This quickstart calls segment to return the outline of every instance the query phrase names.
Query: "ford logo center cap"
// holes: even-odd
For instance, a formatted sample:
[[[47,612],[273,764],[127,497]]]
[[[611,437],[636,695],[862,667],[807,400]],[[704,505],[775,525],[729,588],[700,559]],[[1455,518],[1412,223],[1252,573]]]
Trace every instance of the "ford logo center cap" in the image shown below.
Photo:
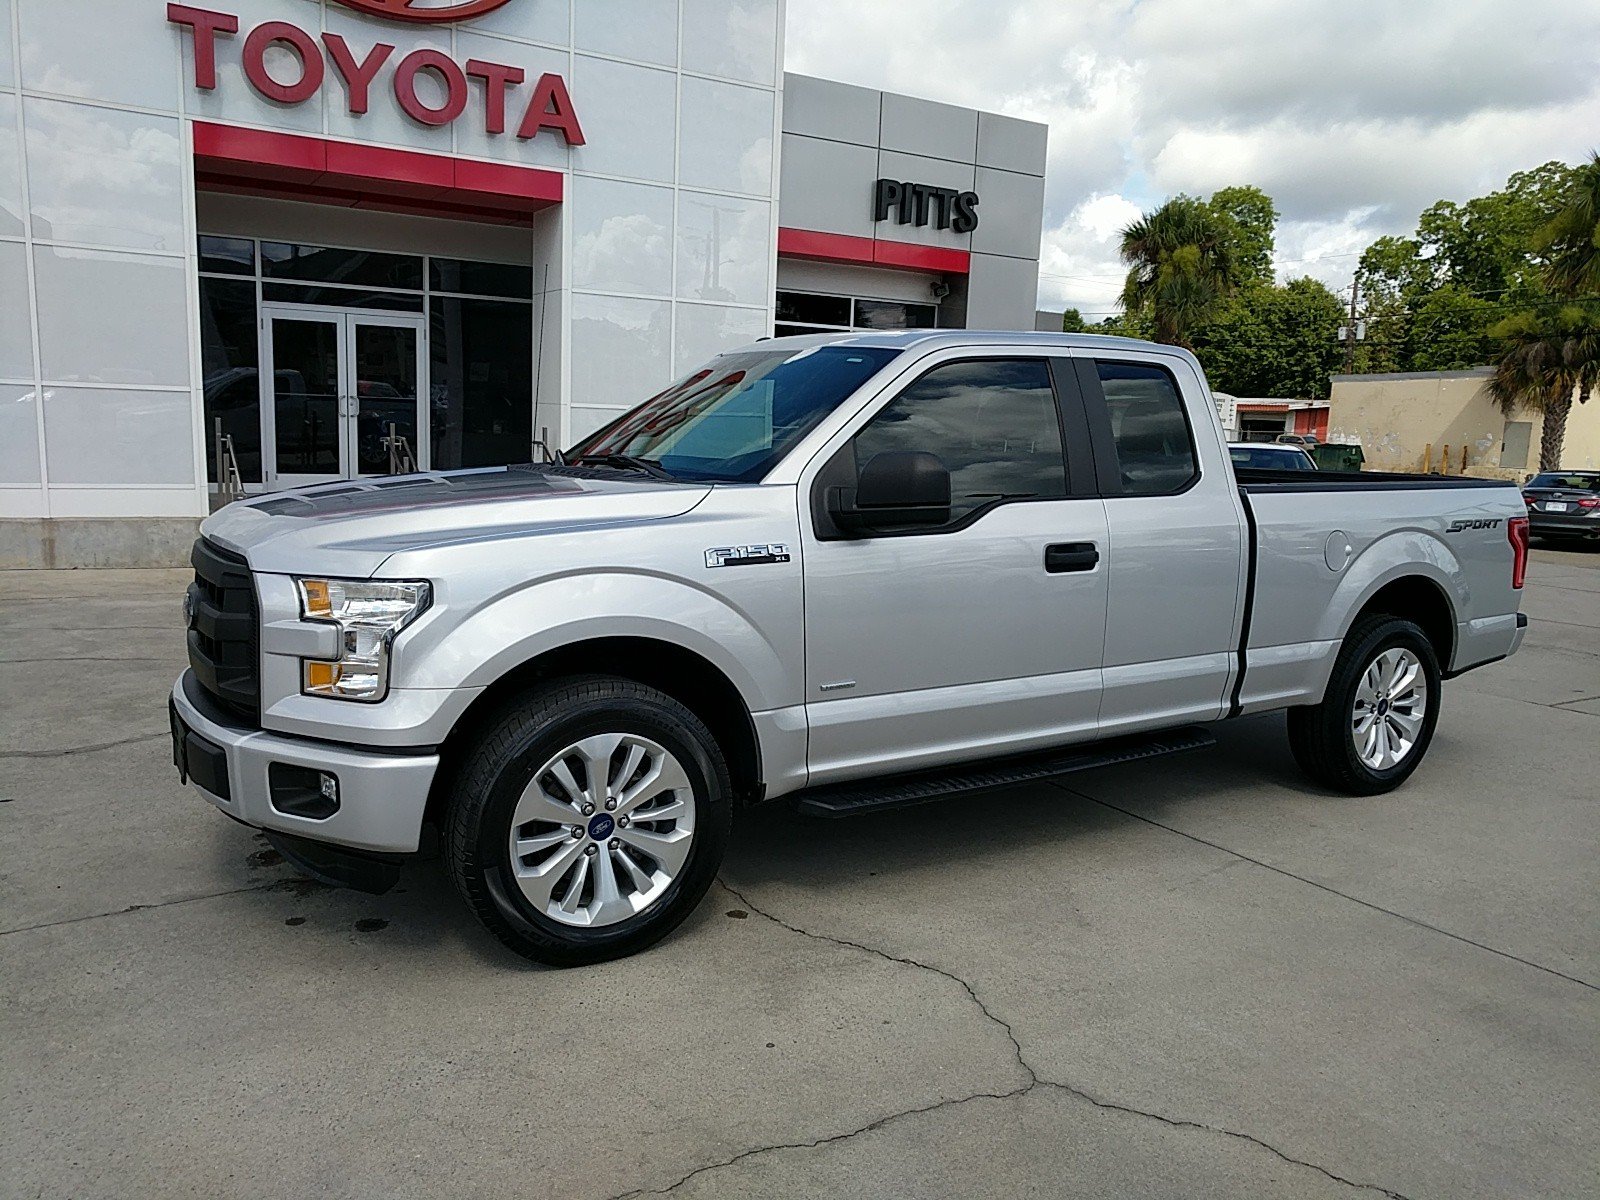
[[[604,840],[610,836],[615,826],[614,818],[610,814],[602,813],[593,817],[589,824],[588,829],[589,836],[596,841]]]

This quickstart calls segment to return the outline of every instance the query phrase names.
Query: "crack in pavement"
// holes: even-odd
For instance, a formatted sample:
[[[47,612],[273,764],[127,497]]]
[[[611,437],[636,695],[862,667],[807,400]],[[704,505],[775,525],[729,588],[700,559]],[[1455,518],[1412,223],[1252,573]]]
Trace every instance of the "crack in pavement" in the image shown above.
[[[259,891],[286,890],[302,886],[307,881],[297,876],[289,876],[263,883],[159,902],[134,904],[121,909],[0,930],[0,937],[69,925],[150,910],[193,903],[206,900]]]
[[[1047,780],[1050,785],[1073,796],[1227,854],[1235,858],[1318,889],[1355,904],[1397,919],[1411,925],[1440,935],[1594,991],[1600,991],[1600,985],[1494,947],[1430,923],[1342,891],[1330,885],[1256,858],[1197,835],[1077,790],[1056,780]]]
[[[1299,1159],[1250,1134],[1162,1114],[1101,1098],[1079,1087],[1041,1077],[1027,1061],[1021,1045],[1011,1025],[989,1008],[970,983],[952,972],[930,964],[849,939],[805,929],[762,909],[720,877],[716,882],[749,911],[793,934],[871,955],[884,960],[933,973],[959,984],[986,1019],[1003,1030],[1014,1048],[1014,1060],[1029,1081],[1006,1092],[981,1091],[887,1114],[859,1127],[810,1140],[755,1146],[719,1161],[698,1166],[663,1188],[637,1188],[617,1195],[613,1200],[672,1193],[702,1174],[723,1169],[753,1157],[788,1150],[807,1150],[847,1141],[906,1119],[983,1100],[1001,1101],[1020,1098],[1040,1089],[1058,1090],[1102,1110],[1136,1116],[1174,1128],[1205,1132],[1243,1141],[1267,1151],[1285,1163],[1312,1170],[1341,1185],[1386,1196],[1393,1200],[1409,1200],[1401,1193],[1379,1185],[1349,1179],[1315,1163]]]
[[[145,734],[108,742],[53,750],[12,750],[0,751],[0,759],[40,759],[62,757],[90,753],[137,743],[171,737],[170,730],[157,733]]]

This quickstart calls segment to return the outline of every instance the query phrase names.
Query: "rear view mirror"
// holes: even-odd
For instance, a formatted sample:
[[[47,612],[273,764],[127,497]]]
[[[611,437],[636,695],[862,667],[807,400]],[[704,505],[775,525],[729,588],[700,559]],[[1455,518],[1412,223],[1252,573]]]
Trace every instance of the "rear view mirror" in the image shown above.
[[[862,468],[855,489],[832,488],[829,498],[829,512],[835,524],[843,531],[857,533],[901,526],[938,526],[950,520],[951,482],[949,471],[935,454],[919,451],[890,451],[877,454]]]

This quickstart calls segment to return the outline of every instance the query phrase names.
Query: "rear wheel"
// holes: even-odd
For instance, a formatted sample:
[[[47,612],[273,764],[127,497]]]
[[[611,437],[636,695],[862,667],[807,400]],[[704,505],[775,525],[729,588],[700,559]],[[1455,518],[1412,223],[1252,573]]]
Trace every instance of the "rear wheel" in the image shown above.
[[[694,909],[714,878],[726,846],[731,814],[731,785],[720,749],[702,722],[688,709],[659,691],[622,679],[592,677],[556,682],[526,696],[474,745],[457,777],[446,822],[448,862],[457,886],[480,920],[509,947],[531,960],[561,967],[594,963],[638,952],[666,935]]]
[[[1441,676],[1432,645],[1418,625],[1399,618],[1380,614],[1359,623],[1344,640],[1321,704],[1290,709],[1287,720],[1291,747],[1300,768],[1317,783],[1353,795],[1374,795],[1397,788],[1419,765],[1431,741],[1438,717]]]

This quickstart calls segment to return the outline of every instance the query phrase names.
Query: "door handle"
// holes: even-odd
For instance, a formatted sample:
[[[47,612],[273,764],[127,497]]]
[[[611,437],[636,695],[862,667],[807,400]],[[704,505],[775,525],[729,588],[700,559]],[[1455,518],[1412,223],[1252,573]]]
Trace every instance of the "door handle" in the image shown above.
[[[1092,570],[1099,562],[1100,556],[1096,545],[1091,542],[1048,544],[1045,550],[1045,570],[1049,573],[1079,572]]]

